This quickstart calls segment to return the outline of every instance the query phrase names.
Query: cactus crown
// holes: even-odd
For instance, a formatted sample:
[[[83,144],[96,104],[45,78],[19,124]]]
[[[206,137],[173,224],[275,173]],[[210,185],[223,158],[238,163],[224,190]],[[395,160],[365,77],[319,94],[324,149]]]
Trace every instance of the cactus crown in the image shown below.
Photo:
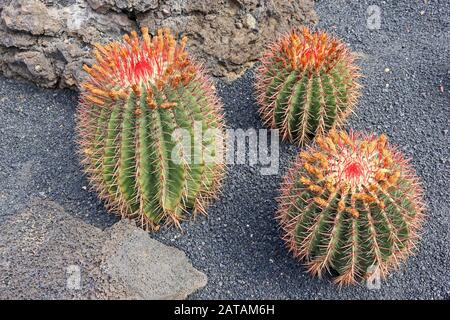
[[[256,89],[258,96],[259,111],[266,125],[279,129],[283,139],[301,145],[308,143],[317,135],[324,134],[332,128],[341,126],[353,108],[359,96],[360,86],[357,81],[359,74],[358,69],[354,62],[355,57],[341,41],[323,32],[312,32],[305,27],[297,30],[295,29],[268,47],[261,59],[261,64],[257,71]]]
[[[130,36],[125,34],[122,43],[113,42],[104,46],[96,43],[94,53],[96,61],[92,68],[84,64],[83,69],[91,76],[91,80],[83,83],[83,87],[88,94],[83,97],[90,102],[102,105],[105,99],[115,99],[127,96],[128,92],[132,90],[138,95],[142,89],[146,91],[146,98],[150,107],[155,107],[154,99],[154,89],[160,89],[168,83],[175,88],[180,82],[185,85],[197,74],[197,67],[191,62],[185,49],[187,38],[183,38],[179,45],[168,29],[160,29],[154,37],[149,36],[148,29],[144,27],[142,31],[142,41],[138,36],[136,31],[132,31]]]
[[[337,132],[332,129],[327,137],[317,137],[316,145],[301,153],[285,179],[279,200],[280,204],[278,218],[283,228],[289,248],[299,257],[305,260],[309,271],[315,275],[321,275],[324,270],[335,269],[339,274],[335,281],[340,284],[352,283],[367,276],[370,267],[378,267],[382,276],[386,276],[391,268],[398,266],[399,262],[406,258],[416,243],[423,216],[422,192],[415,175],[401,155],[388,145],[386,136],[368,136],[357,133]]]
[[[275,60],[282,62],[284,66],[290,65],[291,69],[300,71],[307,70],[314,72],[324,71],[327,72],[346,54],[344,45],[336,39],[320,31],[312,33],[308,28],[304,27],[297,31],[293,30],[285,37],[280,40],[280,53]]]
[[[330,137],[324,139],[318,136],[317,143],[324,151],[332,151],[336,152],[336,156],[330,159],[327,175],[336,184],[349,186],[352,192],[356,192],[372,184],[380,181],[380,179],[384,178],[384,174],[391,174],[392,178],[398,177],[399,173],[398,169],[388,167],[392,162],[392,153],[387,149],[385,149],[386,140],[386,136],[382,135],[377,138],[370,137],[366,140],[361,142],[341,131],[339,137],[335,131],[330,131]],[[307,157],[305,152],[301,155]],[[336,140],[337,145],[333,144]]]
[[[83,84],[77,124],[82,161],[91,183],[105,202],[108,209],[125,217],[134,218],[146,229],[157,230],[162,222],[178,225],[189,208],[195,213],[206,213],[206,206],[217,193],[224,171],[223,165],[215,161],[214,155],[223,148],[223,122],[221,108],[212,84],[203,74],[201,69],[190,58],[185,50],[186,37],[178,43],[168,30],[159,30],[156,36],[150,37],[147,28],[142,28],[142,39],[134,32],[124,36],[122,42],[113,42],[103,46],[97,44],[94,53],[97,62],[91,67],[83,66],[89,76]]]

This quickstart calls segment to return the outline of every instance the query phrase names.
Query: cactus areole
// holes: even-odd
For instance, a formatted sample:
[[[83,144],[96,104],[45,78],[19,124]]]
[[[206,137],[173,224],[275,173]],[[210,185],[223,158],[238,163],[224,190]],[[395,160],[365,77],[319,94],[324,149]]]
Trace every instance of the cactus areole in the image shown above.
[[[316,137],[316,144],[301,153],[285,178],[279,199],[278,219],[281,224],[286,242],[293,253],[305,263],[309,272],[319,276],[332,270],[338,274],[335,280],[338,284],[350,284],[366,278],[378,270],[382,277],[386,276],[392,268],[397,267],[401,261],[405,260],[415,246],[418,239],[423,217],[422,192],[415,174],[399,152],[389,146],[385,135],[377,136],[331,130],[327,137]]]
[[[331,129],[342,125],[354,106],[360,94],[360,86],[356,80],[359,76],[358,69],[354,62],[354,56],[341,41],[322,32],[312,32],[307,28],[302,28],[291,32],[269,46],[262,56],[260,66],[257,72],[256,88],[260,113],[266,125],[279,129],[283,139],[301,145],[310,142],[316,135],[325,133]]]
[[[136,219],[145,229],[157,230],[162,222],[178,225],[190,208],[195,213],[206,213],[205,208],[218,191],[224,169],[220,161],[215,161],[214,157],[223,147],[223,123],[220,103],[216,97],[213,85],[203,74],[201,69],[192,61],[185,50],[186,38],[178,43],[168,30],[159,30],[156,36],[151,37],[147,29],[143,27],[141,39],[136,32],[123,36],[123,41],[110,43],[104,46],[97,44],[94,52],[96,60],[92,67],[84,66],[88,76],[82,87],[81,100],[77,115],[78,138],[83,163],[91,183],[104,201],[108,209],[124,217]],[[201,139],[196,138],[196,130],[200,130]],[[185,135],[173,134],[177,130]],[[206,131],[211,133],[206,137]]]

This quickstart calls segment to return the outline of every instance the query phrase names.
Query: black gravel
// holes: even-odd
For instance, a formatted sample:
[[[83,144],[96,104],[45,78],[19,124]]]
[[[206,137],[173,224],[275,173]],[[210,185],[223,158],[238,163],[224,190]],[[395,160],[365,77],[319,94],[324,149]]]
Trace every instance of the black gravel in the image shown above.
[[[319,280],[310,277],[285,249],[273,218],[276,208],[275,198],[281,177],[298,150],[287,144],[282,144],[280,150],[280,174],[270,176],[262,176],[258,166],[240,165],[230,166],[222,196],[208,211],[210,216],[185,223],[183,233],[165,229],[153,237],[186,251],[195,266],[208,275],[208,285],[191,297],[197,299],[226,298],[337,299],[439,299],[450,298],[449,277],[450,272],[449,249],[449,162],[450,75],[449,46],[450,4],[447,0],[435,1],[350,1],[318,1],[319,27],[339,36],[361,55],[364,91],[355,115],[351,118],[348,128],[385,133],[408,156],[423,181],[428,209],[428,214],[418,254],[410,259],[399,271],[392,274],[378,290],[369,290],[364,286],[347,287],[340,290],[327,279]],[[74,134],[74,117],[77,101],[76,92],[43,90],[31,85],[0,77],[0,222],[27,205],[32,195],[54,200],[75,216],[101,228],[109,226],[118,220],[106,212],[94,194],[86,190],[87,182],[81,171],[75,151]],[[252,89],[253,75],[252,71],[230,85],[219,81],[217,87],[225,106],[226,118],[229,128],[263,128],[257,113]],[[381,8],[381,30],[369,30],[366,25],[367,7],[376,3]]]

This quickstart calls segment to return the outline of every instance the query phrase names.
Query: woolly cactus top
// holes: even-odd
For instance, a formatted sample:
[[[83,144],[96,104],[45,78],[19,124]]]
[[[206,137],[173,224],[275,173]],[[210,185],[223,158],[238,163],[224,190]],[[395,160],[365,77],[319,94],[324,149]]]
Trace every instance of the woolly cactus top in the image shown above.
[[[125,34],[122,42],[112,42],[104,46],[96,44],[94,54],[97,62],[91,67],[84,65],[84,69],[91,77],[82,85],[86,92],[83,96],[86,100],[102,106],[106,100],[114,100],[121,97],[125,98],[131,90],[138,94],[142,88],[147,92],[147,102],[151,106],[156,108],[156,104],[152,101],[154,88],[159,89],[165,85],[176,87],[180,82],[186,85],[197,73],[197,67],[189,58],[185,49],[186,37],[178,43],[168,29],[160,29],[154,37],[149,36],[148,29],[144,27],[142,31],[142,39],[140,39],[135,31],[131,32],[131,36]],[[170,107],[170,105],[163,105],[163,107]]]

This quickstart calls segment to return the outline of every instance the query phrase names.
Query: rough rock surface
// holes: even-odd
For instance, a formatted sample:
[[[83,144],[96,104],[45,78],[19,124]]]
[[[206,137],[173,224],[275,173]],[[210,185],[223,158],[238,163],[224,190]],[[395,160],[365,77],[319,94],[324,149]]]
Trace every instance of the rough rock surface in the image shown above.
[[[106,42],[141,26],[148,26],[151,31],[161,27],[170,27],[176,34],[189,36],[189,49],[199,61],[205,65],[212,75],[229,79],[233,79],[239,76],[256,61],[264,45],[276,36],[293,26],[314,23],[316,18],[313,8],[313,0],[298,0],[294,1],[274,0],[147,0],[0,0],[0,72],[10,77],[26,78],[44,87],[76,87],[85,75],[81,68],[82,64],[91,62],[89,52],[94,42]]]
[[[144,297],[148,299],[184,299],[192,292],[206,285],[207,279],[205,275],[191,266],[184,252],[161,243],[149,237],[147,232],[133,226],[128,222],[122,220],[110,228],[110,238],[105,244],[103,251],[103,258],[102,269],[114,279],[118,280],[125,285],[127,292],[132,292],[138,297]]]
[[[34,198],[27,209],[15,215],[7,222],[0,226],[0,299],[164,299],[185,298],[194,291],[206,285],[206,276],[192,267],[185,254],[176,248],[170,247],[150,238],[147,233],[126,221],[122,221],[110,228],[103,231],[67,214],[56,202]]]

